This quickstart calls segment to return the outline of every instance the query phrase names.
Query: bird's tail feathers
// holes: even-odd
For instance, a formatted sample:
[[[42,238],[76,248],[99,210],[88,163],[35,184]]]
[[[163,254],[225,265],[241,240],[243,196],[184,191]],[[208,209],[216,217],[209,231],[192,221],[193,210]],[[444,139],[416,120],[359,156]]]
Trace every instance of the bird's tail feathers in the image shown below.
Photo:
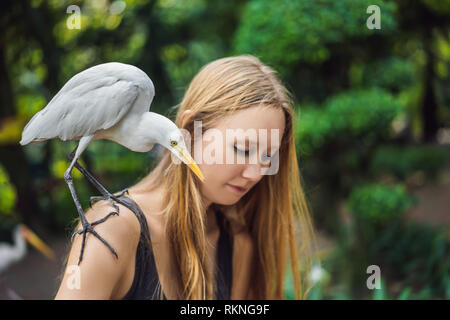
[[[29,139],[22,138],[22,139],[19,143],[24,146],[24,145],[31,144],[29,143],[34,144],[38,144],[44,141],[49,140],[47,139],[40,138],[34,139],[36,138],[30,138],[32,139],[28,138]]]
[[[39,133],[40,129],[35,125],[34,120],[39,117],[40,111],[39,111],[31,118],[24,128],[22,132],[22,137],[19,143],[22,145],[26,145],[35,140],[38,135],[39,137]]]
[[[30,143],[35,139],[35,135],[34,134],[30,134],[30,130],[26,130],[30,128],[25,127],[24,131],[22,133],[22,137],[19,143],[22,145],[26,145]]]

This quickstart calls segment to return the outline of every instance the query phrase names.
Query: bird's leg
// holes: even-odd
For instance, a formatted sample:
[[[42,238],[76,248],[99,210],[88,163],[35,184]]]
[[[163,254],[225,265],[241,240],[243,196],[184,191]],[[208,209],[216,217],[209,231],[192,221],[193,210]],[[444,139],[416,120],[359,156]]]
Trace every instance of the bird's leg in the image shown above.
[[[90,181],[93,186],[103,195],[101,196],[94,196],[90,197],[90,206],[92,206],[93,201],[106,200],[108,201],[110,205],[114,207],[119,214],[119,207],[115,204],[114,204],[112,200],[123,204],[118,198],[125,194],[128,194],[128,190],[127,188],[123,190],[116,196],[111,193],[95,178],[94,178],[92,174],[83,167],[76,161],[74,165],[83,175],[86,179]],[[69,155],[69,160],[72,161],[74,156],[75,150]]]
[[[118,211],[109,213],[107,216],[91,224],[94,225],[102,222],[112,215],[118,215],[119,213],[119,207],[113,203],[111,199],[108,195],[110,194],[93,176],[93,175],[89,173],[86,169],[79,164],[77,160],[75,160],[74,165],[84,176],[86,178],[105,196],[101,197],[91,197],[90,200],[90,207],[92,207],[92,202],[93,198],[99,198],[99,200],[104,199],[105,199]],[[68,159],[72,162],[74,157],[76,153],[77,148],[76,148],[69,154]],[[124,192],[122,192],[118,197],[122,196]],[[128,193],[128,190],[127,189],[124,191]]]
[[[82,225],[82,229],[75,232],[72,236],[72,241],[75,234],[81,234],[83,235],[81,247],[81,252],[79,258],[78,265],[81,263],[84,251],[85,242],[87,233],[90,232],[108,247],[117,259],[118,256],[114,248],[111,247],[108,242],[101,237],[93,228],[93,226],[100,223],[105,221],[111,214],[117,214],[115,211],[104,218],[96,221],[92,223],[89,223],[86,218],[83,210],[75,190],[71,173],[76,161],[76,158],[74,162],[73,159],[69,167],[64,174],[64,178],[68,186],[77,209],[80,219]]]

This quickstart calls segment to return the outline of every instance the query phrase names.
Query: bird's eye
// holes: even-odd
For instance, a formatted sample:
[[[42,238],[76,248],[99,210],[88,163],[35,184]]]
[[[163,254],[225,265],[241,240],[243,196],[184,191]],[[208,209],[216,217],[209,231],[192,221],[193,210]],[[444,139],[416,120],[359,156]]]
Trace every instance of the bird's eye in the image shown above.
[[[171,142],[171,146],[173,146],[173,147],[177,145],[177,141],[172,140]]]

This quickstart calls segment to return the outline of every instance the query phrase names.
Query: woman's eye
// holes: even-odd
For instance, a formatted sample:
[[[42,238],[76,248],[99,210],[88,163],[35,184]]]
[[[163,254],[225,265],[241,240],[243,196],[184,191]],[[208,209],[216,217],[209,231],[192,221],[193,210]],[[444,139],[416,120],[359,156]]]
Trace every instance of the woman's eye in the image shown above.
[[[234,145],[234,150],[238,153],[242,155],[248,156],[249,154],[249,150],[241,150],[236,147],[236,145]]]
[[[266,153],[264,153],[263,155],[262,153],[261,161],[263,165],[270,165],[271,161],[271,157]]]

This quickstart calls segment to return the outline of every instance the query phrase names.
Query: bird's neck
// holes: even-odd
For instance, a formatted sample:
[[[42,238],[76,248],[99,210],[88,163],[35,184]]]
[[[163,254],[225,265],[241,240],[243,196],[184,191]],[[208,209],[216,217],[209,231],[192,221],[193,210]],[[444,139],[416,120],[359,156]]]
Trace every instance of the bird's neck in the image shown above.
[[[161,143],[163,140],[163,131],[164,133],[163,123],[161,120],[162,116],[154,112],[147,112],[142,115],[141,120],[137,128],[139,136],[142,140],[142,143],[146,145],[149,149],[147,151],[151,149],[155,143]]]
[[[15,252],[16,252],[18,256],[23,256],[26,252],[26,243],[24,237],[19,230],[17,228],[14,234],[14,244]]]

